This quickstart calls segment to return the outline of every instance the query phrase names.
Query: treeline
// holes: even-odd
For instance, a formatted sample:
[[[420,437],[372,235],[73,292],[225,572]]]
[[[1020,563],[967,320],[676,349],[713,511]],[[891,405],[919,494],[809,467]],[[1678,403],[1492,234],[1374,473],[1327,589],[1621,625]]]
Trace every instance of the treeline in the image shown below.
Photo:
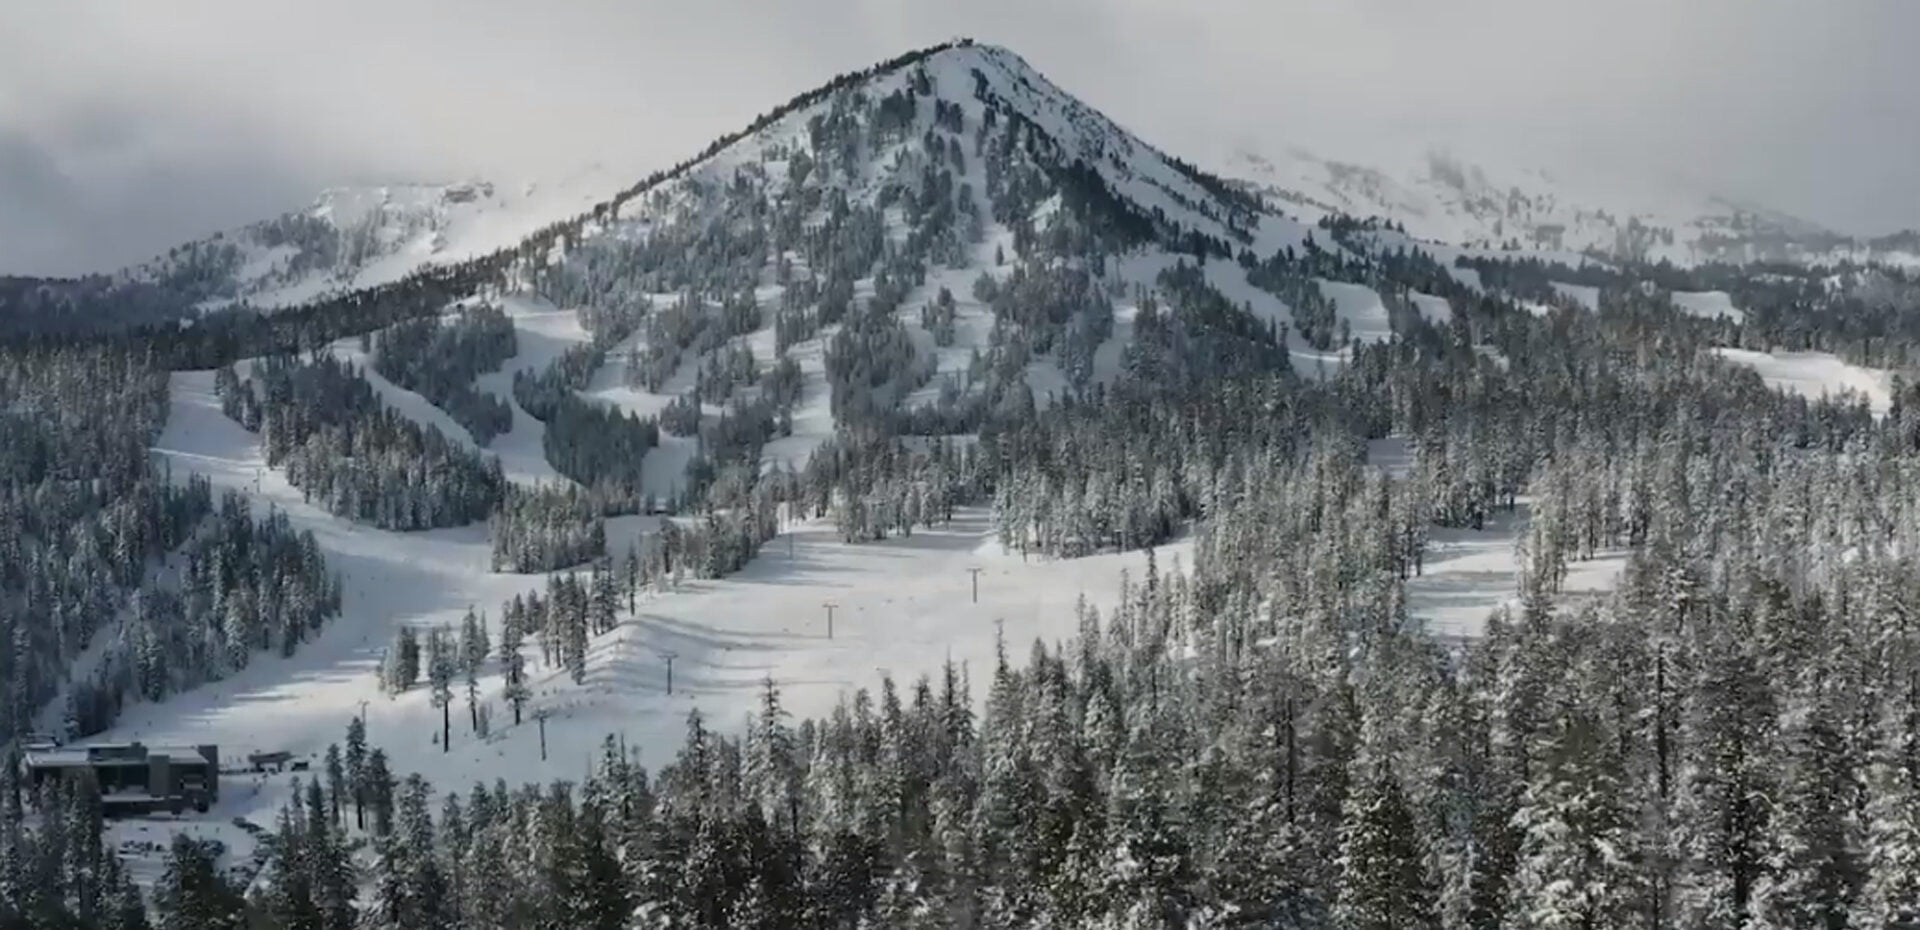
[[[485,616],[468,609],[457,631],[444,625],[427,628],[423,643],[420,630],[412,625],[401,626],[385,655],[381,673],[382,687],[391,695],[411,690],[424,673],[433,706],[443,711],[443,728],[436,741],[444,753],[450,751],[452,706],[456,687],[463,687],[469,715],[471,732],[476,739],[485,739],[490,731],[490,712],[480,695],[480,680],[491,657],[491,646]],[[508,627],[501,650],[517,653],[518,646]],[[515,704],[518,724],[518,705],[526,696],[513,694],[511,678],[508,699]]]
[[[500,308],[485,304],[462,307],[447,319],[429,318],[407,321],[375,333],[371,341],[372,368],[393,383],[422,395],[468,430],[477,444],[484,445],[512,428],[511,406],[503,399],[475,388],[473,382],[479,374],[495,371],[518,351],[513,323]]]
[[[132,591],[148,581],[156,561],[187,541],[212,507],[205,483],[176,488],[154,468],[150,448],[159,440],[167,409],[167,376],[138,354],[84,347],[38,351],[6,350],[0,357],[0,495],[0,683],[0,743],[43,730],[36,721],[44,707],[67,685],[76,662],[110,635]],[[87,715],[92,727],[104,713]]]
[[[853,433],[842,433],[820,444],[790,488],[792,505],[798,513],[831,517],[844,542],[884,540],[892,535],[910,536],[915,529],[951,523],[955,507],[980,499],[985,476],[974,446],[933,439],[917,451],[899,439],[873,439],[864,444],[853,442]]]
[[[150,925],[146,903],[118,851],[107,846],[100,788],[90,771],[35,787],[20,780],[17,749],[0,761],[0,865],[0,926],[25,928],[64,927],[146,930]],[[233,905],[241,902],[237,889],[224,889]]]
[[[605,555],[605,527],[599,505],[590,494],[570,485],[526,489],[510,485],[493,517],[491,528],[492,564],[493,571],[518,572],[543,572],[582,564]]]
[[[546,424],[543,447],[548,462],[558,471],[591,491],[611,513],[634,512],[643,508],[646,498],[643,463],[647,453],[660,442],[656,421],[581,398],[576,392],[585,389],[604,360],[607,346],[625,336],[619,331],[610,331],[588,343],[569,348],[539,373],[526,368],[514,374],[513,389],[516,400],[528,413]]]
[[[288,356],[270,356],[255,363],[249,377],[243,380],[231,369],[222,369],[215,381],[225,409],[234,414],[229,398],[239,398],[239,422],[261,432],[269,466],[284,468],[288,481],[337,516],[387,529],[414,530],[463,525],[483,519],[492,511],[504,483],[498,461],[455,443],[430,426],[424,428],[383,404],[370,384],[349,364],[324,354],[304,361]],[[258,419],[247,411],[258,397]]]
[[[341,579],[329,571],[312,533],[293,530],[285,514],[276,511],[256,521],[245,496],[232,490],[221,496],[219,509],[178,552],[179,587],[150,586],[137,590],[90,674],[69,683],[61,739],[74,739],[106,730],[129,700],[156,701],[244,669],[259,651],[291,656],[341,610]],[[194,475],[186,492],[204,501],[211,496],[206,480]]]

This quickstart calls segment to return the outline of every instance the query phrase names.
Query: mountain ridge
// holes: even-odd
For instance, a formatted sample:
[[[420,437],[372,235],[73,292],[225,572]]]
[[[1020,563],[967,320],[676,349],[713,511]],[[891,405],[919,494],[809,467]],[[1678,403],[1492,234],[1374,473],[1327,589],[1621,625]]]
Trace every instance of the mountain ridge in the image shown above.
[[[1435,242],[1492,249],[1534,248],[1579,251],[1611,258],[1680,264],[1788,262],[1805,265],[1876,262],[1920,268],[1920,249],[1909,248],[1912,233],[1873,237],[1843,234],[1813,221],[1743,198],[1642,184],[1628,191],[1577,185],[1554,173],[1511,165],[1496,169],[1443,147],[1432,147],[1392,168],[1328,158],[1293,145],[1276,153],[1241,146],[1219,159],[1223,172],[1256,191],[1299,209],[1309,222],[1337,212],[1359,217],[1375,216],[1404,225],[1411,236]]]

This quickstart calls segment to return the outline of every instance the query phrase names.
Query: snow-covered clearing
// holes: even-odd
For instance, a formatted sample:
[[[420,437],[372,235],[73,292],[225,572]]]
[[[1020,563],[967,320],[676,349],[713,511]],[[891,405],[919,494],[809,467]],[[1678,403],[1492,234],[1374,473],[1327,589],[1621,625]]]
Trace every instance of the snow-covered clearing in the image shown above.
[[[1443,327],[1450,323],[1453,318],[1453,311],[1450,303],[1446,298],[1419,292],[1410,292],[1409,296],[1424,320],[1430,324]]]
[[[1370,287],[1358,284],[1321,280],[1319,284],[1322,294],[1334,302],[1337,319],[1346,323],[1352,336],[1366,342],[1390,339],[1392,334],[1389,313],[1379,294]]]
[[[1497,512],[1481,530],[1432,528],[1422,573],[1408,580],[1405,587],[1409,613],[1426,621],[1429,631],[1446,638],[1479,636],[1489,615],[1503,606],[1517,605],[1518,577],[1517,544],[1526,527],[1530,512],[1528,501],[1523,497],[1512,512]],[[1559,600],[1599,594],[1614,589],[1626,562],[1625,551],[1605,551],[1590,560],[1572,562]],[[1415,466],[1415,452],[1403,436],[1370,440],[1367,445],[1367,464],[1397,479],[1407,478]]]
[[[225,238],[242,246],[246,264],[234,278],[245,288],[259,290],[246,298],[255,307],[272,308],[291,306],[326,295],[393,282],[423,267],[449,264],[513,246],[543,227],[590,211],[640,175],[637,170],[597,164],[542,182],[492,184],[479,180],[447,184],[410,184],[338,188],[326,191],[301,213],[330,225],[340,239],[372,244],[370,254],[359,263],[343,262],[288,279],[276,279],[299,250],[288,246],[260,246],[252,228],[230,231]],[[226,301],[212,301],[205,306],[219,306]]]
[[[1516,544],[1527,524],[1528,508],[1523,499],[1513,512],[1496,513],[1483,530],[1433,528],[1423,572],[1405,583],[1409,613],[1426,621],[1429,630],[1445,638],[1479,636],[1489,615],[1502,606],[1518,606]],[[1563,605],[1574,599],[1602,594],[1615,588],[1627,561],[1624,551],[1607,551],[1590,560],[1571,562],[1558,601]]]
[[[1563,298],[1574,302],[1587,311],[1593,312],[1599,310],[1599,287],[1568,284],[1560,282],[1551,282],[1552,287],[1557,294]]]
[[[1744,322],[1744,312],[1734,306],[1729,294],[1723,291],[1691,292],[1676,291],[1671,294],[1672,303],[1680,312],[1693,316],[1711,319],[1725,317],[1736,323]]]
[[[1883,415],[1890,409],[1892,397],[1891,375],[1888,371],[1852,364],[1826,352],[1763,352],[1721,347],[1714,350],[1721,358],[1754,369],[1768,385],[1778,390],[1799,394],[1809,398],[1838,397],[1848,393],[1864,397],[1876,416]]]

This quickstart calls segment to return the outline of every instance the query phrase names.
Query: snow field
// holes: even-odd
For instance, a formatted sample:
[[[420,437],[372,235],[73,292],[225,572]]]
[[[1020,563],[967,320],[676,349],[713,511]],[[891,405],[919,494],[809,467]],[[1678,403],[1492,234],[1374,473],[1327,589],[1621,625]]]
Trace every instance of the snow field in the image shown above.
[[[1453,320],[1453,310],[1447,299],[1419,292],[1411,292],[1409,297],[1425,321],[1432,325],[1444,327]]]
[[[1676,309],[1683,313],[1693,316],[1711,319],[1725,317],[1736,323],[1744,322],[1744,312],[1735,307],[1729,295],[1723,291],[1691,292],[1677,292],[1671,293],[1671,299]]]
[[[478,777],[515,782],[581,775],[584,757],[609,733],[620,733],[655,766],[678,748],[688,713],[697,708],[717,727],[732,727],[757,703],[763,681],[771,678],[796,715],[822,714],[853,688],[875,687],[884,668],[905,684],[951,657],[982,680],[992,666],[994,637],[1003,627],[1008,647],[1019,658],[1032,640],[1063,641],[1075,631],[1074,601],[1084,592],[1097,604],[1113,593],[1122,570],[1142,570],[1144,552],[1066,561],[1027,560],[998,550],[983,509],[961,511],[951,526],[874,544],[844,545],[830,526],[803,522],[772,543],[743,571],[722,581],[687,582],[667,593],[645,595],[614,633],[594,639],[583,685],[540,660],[535,638],[528,639],[532,707],[547,711],[547,760],[540,759],[540,729],[531,716],[516,728],[499,696],[503,682],[496,671],[481,682],[494,733],[484,741],[470,734],[463,694],[456,696],[450,752],[437,745],[441,717],[423,686],[393,697],[381,694],[375,672],[398,627],[454,624],[469,607],[486,612],[497,636],[500,603],[518,593],[544,588],[544,576],[492,574],[485,525],[402,534],[346,523],[304,502],[278,471],[264,468],[259,442],[221,414],[209,372],[176,373],[169,424],[155,448],[182,482],[193,472],[251,497],[259,515],[277,506],[298,529],[312,530],[346,590],[342,615],[290,659],[262,653],[236,675],[154,704],[133,704],[102,740],[215,742],[229,760],[272,748],[317,755],[342,738],[348,718],[364,711],[371,742],[389,752],[395,773],[421,772],[445,789]],[[203,820],[222,821],[241,815],[266,824],[285,796],[271,778],[250,792],[242,779]],[[649,518],[625,518],[609,530],[616,554],[653,526]],[[1180,542],[1158,552],[1163,569],[1188,551]],[[666,694],[666,653],[675,653],[674,694]],[[835,636],[825,635],[827,603],[835,604]],[[972,568],[980,568],[978,604],[971,601]]]
[[[1892,395],[1891,375],[1888,371],[1852,364],[1826,352],[1765,352],[1719,347],[1712,350],[1723,359],[1755,370],[1770,387],[1814,399],[1825,397],[1837,398],[1847,394],[1863,397],[1876,416],[1884,415],[1891,409]]]
[[[1423,572],[1405,582],[1408,612],[1425,621],[1429,631],[1447,639],[1479,637],[1490,614],[1502,607],[1519,607],[1516,545],[1527,525],[1528,511],[1523,499],[1513,513],[1497,513],[1483,530],[1432,528]],[[1609,550],[1584,561],[1569,561],[1567,576],[1557,600],[1563,604],[1575,599],[1600,595],[1615,589],[1626,564],[1626,552]]]
[[[247,297],[249,304],[264,308],[287,307],[334,293],[394,282],[424,266],[454,263],[515,245],[535,230],[589,212],[630,182],[629,172],[595,164],[547,183],[485,185],[478,182],[449,185],[402,185],[326,190],[304,213],[333,224],[343,238],[361,238],[378,244],[377,253],[360,265],[316,270],[296,280]],[[265,248],[249,245],[245,268],[237,276],[243,285],[254,284],[286,264],[294,251],[288,247]],[[244,231],[228,238],[245,242]]]
[[[724,580],[688,582],[667,593],[645,595],[615,633],[595,639],[584,684],[573,685],[563,669],[544,666],[531,639],[533,706],[548,709],[548,761],[540,761],[536,726],[511,727],[497,672],[482,682],[495,731],[484,743],[466,732],[464,698],[457,698],[451,752],[434,745],[440,721],[423,687],[391,698],[380,693],[375,672],[383,651],[400,625],[452,624],[470,607],[487,612],[496,631],[500,604],[514,594],[544,587],[544,577],[490,573],[484,525],[403,534],[349,524],[305,503],[277,471],[263,469],[258,440],[221,415],[208,372],[175,375],[172,417],[156,449],[179,481],[194,472],[251,496],[261,514],[270,505],[285,511],[296,528],[312,530],[347,589],[343,614],[290,660],[263,654],[239,674],[157,704],[133,704],[105,739],[217,742],[230,759],[264,748],[318,754],[364,703],[371,739],[391,752],[396,772],[420,771],[442,784],[478,770],[520,781],[578,775],[581,757],[609,732],[621,732],[656,764],[677,747],[687,712],[697,708],[718,726],[729,726],[755,705],[762,682],[771,677],[796,715],[825,713],[844,692],[874,685],[883,669],[908,682],[950,657],[980,674],[992,659],[994,635],[1003,622],[1008,649],[1024,650],[1031,639],[1064,640],[1075,630],[1073,603],[1084,592],[1098,606],[1115,591],[1122,570],[1141,571],[1145,553],[1111,554],[1075,560],[1026,560],[998,549],[984,509],[962,510],[952,525],[878,543],[844,545],[829,525],[802,522],[769,544],[745,570]],[[1409,605],[1440,628],[1467,631],[1513,592],[1513,544],[1524,514],[1498,521],[1480,533],[1437,531],[1426,573],[1409,584]],[[653,526],[647,518],[628,518],[609,533],[616,554]],[[1159,549],[1163,569],[1189,550],[1179,542]],[[674,695],[665,694],[666,653],[676,654]],[[1590,586],[1597,591],[1611,577],[1603,559]],[[981,568],[979,604],[971,601],[972,568]],[[835,636],[826,636],[826,606],[834,603]],[[221,816],[243,813],[237,800],[222,803]]]
[[[1599,287],[1568,284],[1560,282],[1551,282],[1553,290],[1564,299],[1570,300],[1589,312],[1597,312],[1599,303]]]

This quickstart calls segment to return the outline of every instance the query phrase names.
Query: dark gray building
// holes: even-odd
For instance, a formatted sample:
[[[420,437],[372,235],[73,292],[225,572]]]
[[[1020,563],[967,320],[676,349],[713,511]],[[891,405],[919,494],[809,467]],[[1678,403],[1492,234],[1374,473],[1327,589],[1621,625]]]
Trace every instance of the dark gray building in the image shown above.
[[[164,811],[178,813],[188,808],[204,812],[218,799],[218,751],[216,746],[150,747],[137,742],[29,748],[23,755],[23,774],[29,784],[38,785],[89,770],[99,786],[106,815],[134,815]]]

